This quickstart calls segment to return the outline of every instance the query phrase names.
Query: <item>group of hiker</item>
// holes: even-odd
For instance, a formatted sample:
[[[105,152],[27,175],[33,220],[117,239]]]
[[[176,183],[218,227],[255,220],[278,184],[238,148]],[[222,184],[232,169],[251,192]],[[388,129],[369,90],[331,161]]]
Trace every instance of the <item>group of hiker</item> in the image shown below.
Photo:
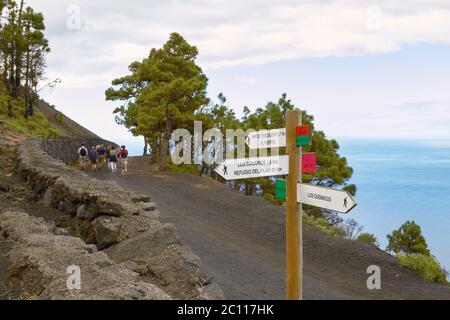
[[[128,151],[124,145],[119,148],[114,147],[116,146],[107,146],[103,145],[92,146],[89,150],[85,145],[81,145],[78,150],[78,154],[80,163],[81,170],[85,170],[89,162],[91,166],[92,171],[103,170],[105,163],[111,173],[118,173],[118,166],[120,166],[122,173],[128,173]]]

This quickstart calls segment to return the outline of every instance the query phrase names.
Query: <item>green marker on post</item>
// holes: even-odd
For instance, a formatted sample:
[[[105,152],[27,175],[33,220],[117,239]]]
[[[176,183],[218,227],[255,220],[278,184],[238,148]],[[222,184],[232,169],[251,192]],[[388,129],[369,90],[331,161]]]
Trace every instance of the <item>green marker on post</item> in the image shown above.
[[[296,136],[296,141],[297,147],[305,147],[310,145],[310,140],[309,136],[298,136],[297,138]]]
[[[287,199],[286,192],[286,180],[282,179],[277,179],[276,182],[276,198],[278,199],[285,200]]]

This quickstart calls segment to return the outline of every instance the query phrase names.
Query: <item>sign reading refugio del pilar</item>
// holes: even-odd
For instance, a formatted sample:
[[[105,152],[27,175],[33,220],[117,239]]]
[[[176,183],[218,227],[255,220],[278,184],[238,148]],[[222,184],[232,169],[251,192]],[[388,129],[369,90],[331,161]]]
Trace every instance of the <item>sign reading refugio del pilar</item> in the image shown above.
[[[264,157],[244,159],[235,159],[227,160],[217,167],[215,171],[217,173],[225,179],[230,180],[245,179],[261,177],[279,176],[288,174],[289,160],[288,156],[278,156],[274,157]]]

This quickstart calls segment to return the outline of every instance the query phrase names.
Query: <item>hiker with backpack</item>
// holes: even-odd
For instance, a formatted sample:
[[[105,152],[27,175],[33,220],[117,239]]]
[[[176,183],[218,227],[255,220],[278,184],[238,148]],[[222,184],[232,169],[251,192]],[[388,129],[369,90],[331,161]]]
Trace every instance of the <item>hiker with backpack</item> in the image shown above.
[[[99,154],[95,147],[93,146],[90,151],[89,154],[89,158],[91,162],[91,167],[92,171],[96,171],[97,169],[97,164],[99,156]]]
[[[115,173],[117,172],[117,155],[116,150],[114,146],[112,146],[108,154],[109,164],[109,168],[110,172]]]
[[[83,146],[82,144],[78,150],[78,153],[80,165],[81,170],[85,170],[86,163],[88,159],[88,150],[85,146],[84,143]]]
[[[119,157],[121,162],[122,172],[123,173],[128,173],[128,151],[126,148],[126,146],[122,146],[120,150]]]
[[[98,147],[97,145],[97,151],[99,155],[98,162],[98,166],[99,170],[102,170],[103,168],[104,162],[105,164],[107,150],[106,149],[103,145],[99,145]]]

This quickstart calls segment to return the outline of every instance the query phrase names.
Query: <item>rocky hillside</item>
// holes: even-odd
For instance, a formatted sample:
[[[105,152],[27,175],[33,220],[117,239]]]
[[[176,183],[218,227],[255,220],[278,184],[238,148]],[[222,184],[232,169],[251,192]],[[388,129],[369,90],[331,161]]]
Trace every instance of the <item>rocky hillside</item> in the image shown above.
[[[24,107],[22,99],[12,100],[9,96],[5,87],[4,83],[0,80],[0,144],[14,144],[23,140],[29,136],[37,136],[43,138],[59,138],[82,139],[98,139],[98,136],[77,123],[60,112],[53,106],[42,100],[40,100],[34,108],[34,115],[30,118],[26,119],[24,116]]]
[[[56,110],[55,106],[50,105],[46,102],[41,100],[37,105],[36,108],[37,111],[42,113],[48,120],[51,126],[57,130],[59,138],[72,138],[70,139],[89,138],[94,139],[99,137],[95,134],[71,119],[60,112]]]
[[[76,150],[79,148],[80,144],[93,145],[103,144],[114,145],[114,143],[103,139],[71,119],[60,112],[54,107],[41,99],[35,107],[35,114],[29,119],[24,119],[22,112],[22,107],[20,102],[13,102],[13,117],[8,116],[7,103],[8,97],[5,95],[0,95],[0,145],[16,145],[24,142],[27,138],[32,137],[40,138],[41,148],[55,158],[66,163],[72,163],[76,158]]]

